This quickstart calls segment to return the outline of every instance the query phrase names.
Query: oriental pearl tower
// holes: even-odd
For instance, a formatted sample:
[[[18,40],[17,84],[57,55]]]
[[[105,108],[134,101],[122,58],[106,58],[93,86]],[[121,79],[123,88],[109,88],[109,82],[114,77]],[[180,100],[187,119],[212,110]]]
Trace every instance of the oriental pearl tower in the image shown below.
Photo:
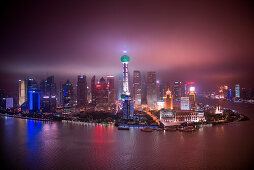
[[[128,75],[128,64],[130,60],[130,58],[127,54],[126,56],[126,52],[125,50],[125,54],[121,56],[121,62],[123,66],[123,92],[121,96],[122,100],[123,112],[123,119],[128,120],[133,120],[134,113],[134,109],[133,100],[132,102],[129,90]]]
[[[128,80],[129,82],[128,77],[128,64],[130,60],[130,57],[127,55],[125,54],[121,56],[121,62],[123,66],[123,95],[128,96],[130,95],[129,89],[129,85]]]

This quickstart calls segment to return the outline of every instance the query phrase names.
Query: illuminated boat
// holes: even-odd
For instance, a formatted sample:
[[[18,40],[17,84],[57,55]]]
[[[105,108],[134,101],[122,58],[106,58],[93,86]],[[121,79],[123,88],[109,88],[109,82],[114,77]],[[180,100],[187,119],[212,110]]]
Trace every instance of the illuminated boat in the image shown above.
[[[129,130],[129,127],[118,127],[118,130]]]

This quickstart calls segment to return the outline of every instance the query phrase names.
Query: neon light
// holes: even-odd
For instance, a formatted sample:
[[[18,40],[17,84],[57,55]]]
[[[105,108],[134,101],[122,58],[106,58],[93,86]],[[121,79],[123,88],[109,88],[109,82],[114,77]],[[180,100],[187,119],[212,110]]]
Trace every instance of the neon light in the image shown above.
[[[38,102],[37,100],[38,107],[38,110],[40,110],[40,93],[37,92],[37,98]]]
[[[190,91],[195,91],[195,87],[190,87]]]
[[[29,91],[29,110],[33,110],[33,91]]]

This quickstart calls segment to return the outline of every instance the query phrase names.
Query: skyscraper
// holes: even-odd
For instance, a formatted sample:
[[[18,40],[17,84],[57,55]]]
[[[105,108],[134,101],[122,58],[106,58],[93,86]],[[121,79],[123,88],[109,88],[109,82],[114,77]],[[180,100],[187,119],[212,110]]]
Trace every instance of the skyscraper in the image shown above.
[[[141,90],[141,75],[140,71],[134,71],[133,76],[133,95],[134,103],[136,106],[140,106],[141,104],[141,95],[142,91]]]
[[[123,67],[123,95],[122,93],[121,97],[123,101],[123,119],[133,119],[134,112],[134,108],[133,103],[131,100],[131,98],[129,90],[128,68],[128,64],[130,60],[129,56],[127,55],[123,55],[122,57],[121,55],[121,60]]]
[[[95,105],[96,105],[96,87],[95,76],[93,76],[91,80],[91,96],[92,104]]]
[[[95,100],[96,106],[96,110],[99,111],[107,111],[108,109],[108,105],[109,107],[108,103],[109,91],[109,86],[106,82],[104,78],[102,77],[99,82],[100,83],[96,84],[96,102]]]
[[[46,79],[47,80],[42,80],[40,84],[41,98],[41,106],[42,112],[53,113],[56,111],[56,85],[54,81],[54,76],[51,76]]]
[[[181,97],[181,101],[180,105],[182,106],[180,106],[181,110],[190,110],[189,97]]]
[[[64,108],[68,108],[72,107],[74,103],[73,94],[73,87],[70,81],[68,79],[65,84],[62,85],[62,89],[63,93],[62,92],[63,97],[62,95],[63,101],[63,106]]]
[[[181,85],[182,87],[182,82],[176,81],[175,81],[173,85],[173,90],[174,100],[176,101],[180,101],[180,99],[182,92],[181,93],[182,88]]]
[[[195,87],[191,86],[189,89],[188,95],[189,99],[190,108],[193,109],[195,108],[196,102],[196,94]]]
[[[40,93],[38,90],[38,86],[36,82],[33,78],[27,78],[29,79],[20,80],[19,83],[19,105],[21,106],[21,110],[25,112],[38,112],[40,109]]]
[[[24,80],[19,80],[19,106],[21,106],[26,102],[27,98],[27,83],[26,79]]]
[[[156,82],[156,72],[148,72],[147,75],[147,103],[149,107],[154,107],[154,103],[157,101],[157,97]]]
[[[235,96],[236,98],[240,98],[240,86],[241,85],[237,84],[235,86]]]
[[[116,96],[115,89],[115,85],[114,76],[110,75],[108,75],[107,78],[107,83],[109,87],[109,100],[108,98],[109,106],[112,107],[113,107],[113,106],[115,103]]]
[[[231,100],[233,96],[232,94],[232,90],[230,89],[228,89],[227,94],[227,99]]]
[[[83,75],[84,76],[78,75],[77,88],[77,107],[84,107],[87,103],[87,84],[86,77],[87,76]]]

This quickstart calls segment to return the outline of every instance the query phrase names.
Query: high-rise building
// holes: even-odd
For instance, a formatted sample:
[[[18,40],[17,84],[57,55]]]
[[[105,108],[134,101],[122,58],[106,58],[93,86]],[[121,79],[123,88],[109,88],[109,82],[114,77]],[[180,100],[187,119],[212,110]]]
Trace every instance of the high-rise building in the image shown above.
[[[121,97],[123,101],[123,119],[133,119],[134,111],[133,100],[132,102],[129,90],[129,81],[128,76],[129,78],[128,69],[128,64],[130,60],[129,56],[125,54],[126,55],[121,56],[121,62],[123,66],[123,95],[122,93]]]
[[[6,109],[12,109],[13,107],[13,97],[9,97],[5,98],[6,100]]]
[[[249,100],[250,98],[250,90],[246,88],[241,88],[240,95],[241,93],[241,98],[244,100]]]
[[[40,92],[35,90],[29,90],[28,93],[28,98],[29,108],[29,112],[39,112],[40,110]]]
[[[236,98],[240,98],[240,86],[241,85],[237,84],[235,86],[235,96]]]
[[[232,94],[232,90],[230,89],[228,89],[227,94],[227,99],[231,100],[233,96]]]
[[[181,110],[190,110],[189,97],[181,97],[181,101],[180,106]]]
[[[93,76],[91,80],[91,100],[93,105],[96,105],[96,87],[95,76]]]
[[[24,80],[19,80],[19,106],[21,106],[26,102],[27,98],[27,80],[26,79]]]
[[[173,85],[173,92],[174,100],[179,101],[180,101],[180,100],[182,93],[182,82],[176,81],[175,81]]]
[[[107,78],[107,83],[109,87],[109,94],[108,99],[109,97],[108,102],[110,107],[112,108],[114,106],[116,97],[115,89],[115,85],[114,76],[110,75],[108,75]]]
[[[5,110],[6,103],[5,99],[5,95],[4,90],[0,89],[0,110]]]
[[[133,76],[133,95],[134,103],[136,106],[140,106],[141,104],[141,93],[142,95],[141,86],[141,75],[140,71],[134,71]]]
[[[188,92],[190,91],[190,87],[194,87],[195,83],[196,82],[189,81],[191,82],[186,82],[185,85],[184,89],[185,93],[184,92],[185,96],[184,94],[185,97],[188,96]]]
[[[87,99],[87,84],[86,77],[87,76],[83,75],[84,76],[78,75],[77,88],[77,107],[85,107],[85,104],[86,106],[88,100]]]
[[[38,90],[38,86],[36,82],[33,78],[27,78],[29,79],[20,80],[19,83],[19,104],[21,107],[22,111],[27,112],[39,112],[40,110],[40,93]]]
[[[196,105],[196,93],[194,85],[193,87],[192,85],[189,89],[188,95],[189,99],[189,101],[191,109],[194,109]]]
[[[147,75],[147,103],[149,107],[154,107],[155,102],[157,101],[157,97],[156,82],[156,72],[148,72]]]
[[[62,91],[63,91],[62,93],[63,97],[62,95],[63,101],[63,106],[64,108],[68,108],[73,107],[74,102],[73,87],[70,81],[68,79],[65,84],[62,85]]]
[[[142,74],[141,81],[141,104],[145,104],[143,105],[147,104],[147,86],[146,83],[147,85],[146,79],[146,75],[144,74]]]
[[[171,109],[172,111],[173,107],[173,96],[170,90],[168,89],[166,93],[165,100],[165,109]]]
[[[46,79],[47,80],[42,80],[40,84],[41,98],[41,106],[42,112],[50,113],[54,113],[56,110],[56,85],[54,81],[54,76],[51,76]]]
[[[106,111],[108,110],[109,102],[108,104],[109,90],[109,86],[106,82],[104,78],[102,77],[99,82],[100,83],[96,84],[96,102],[95,100],[96,106],[96,110],[99,111]]]

